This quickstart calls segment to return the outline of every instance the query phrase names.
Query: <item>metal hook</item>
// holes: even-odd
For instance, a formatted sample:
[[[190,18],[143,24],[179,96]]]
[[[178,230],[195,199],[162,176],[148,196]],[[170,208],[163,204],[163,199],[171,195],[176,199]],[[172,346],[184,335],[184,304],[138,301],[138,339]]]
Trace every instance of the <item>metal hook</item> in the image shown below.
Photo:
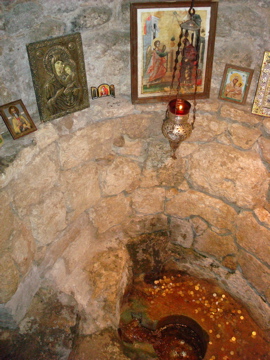
[[[190,17],[194,16],[195,12],[195,9],[194,8],[190,8],[188,12],[190,16]]]
[[[188,12],[190,16],[190,17],[194,16],[195,12],[194,5],[194,0],[191,0],[191,4]]]

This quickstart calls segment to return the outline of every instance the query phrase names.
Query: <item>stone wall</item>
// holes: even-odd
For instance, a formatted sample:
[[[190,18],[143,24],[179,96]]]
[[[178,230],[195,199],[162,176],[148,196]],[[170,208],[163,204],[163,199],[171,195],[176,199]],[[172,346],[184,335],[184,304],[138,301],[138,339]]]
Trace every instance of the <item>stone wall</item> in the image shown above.
[[[36,132],[14,142],[1,123],[5,143],[0,150],[1,162],[1,186],[0,299],[2,317],[6,319],[12,314],[14,321],[21,322],[37,290],[45,282],[76,300],[82,317],[81,332],[89,334],[106,327],[117,325],[119,300],[131,273],[132,264],[126,246],[142,234],[167,231],[170,236],[171,254],[167,262],[200,276],[215,279],[236,297],[242,299],[263,328],[269,328],[270,316],[270,257],[269,238],[270,222],[269,187],[270,119],[250,114],[264,50],[270,47],[266,29],[270,11],[268,1],[220,1],[211,95],[210,99],[199,100],[195,129],[189,139],[181,145],[177,152],[177,160],[171,159],[169,144],[160,132],[166,104],[152,104],[132,105],[130,99],[129,44],[129,2],[117,0],[107,1],[17,1],[2,1],[0,8],[0,50],[2,67],[1,74],[1,102],[5,103],[22,98],[38,128]],[[103,82],[116,85],[116,98],[103,98],[91,101],[90,108],[47,123],[39,122],[25,45],[30,42],[64,34],[71,31],[80,31],[82,35],[87,75],[89,86],[96,86]],[[216,99],[226,62],[256,69],[246,105],[236,105]],[[260,22],[254,22],[254,16],[260,17]]]

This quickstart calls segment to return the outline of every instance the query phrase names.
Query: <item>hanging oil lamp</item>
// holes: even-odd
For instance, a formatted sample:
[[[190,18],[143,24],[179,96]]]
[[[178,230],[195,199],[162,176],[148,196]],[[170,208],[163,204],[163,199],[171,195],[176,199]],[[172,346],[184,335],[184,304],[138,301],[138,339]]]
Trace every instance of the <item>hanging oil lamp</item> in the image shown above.
[[[189,11],[190,19],[184,22],[180,26],[181,30],[175,60],[174,59],[175,64],[172,77],[171,88],[172,89],[177,69],[179,73],[178,78],[177,94],[176,99],[171,100],[167,106],[166,115],[162,125],[162,133],[169,141],[170,146],[172,150],[172,158],[177,159],[175,154],[180,144],[190,136],[194,127],[195,120],[196,106],[197,79],[198,75],[199,52],[200,40],[200,26],[193,20],[195,13],[193,6],[195,0],[192,0]],[[188,89],[194,88],[194,98],[193,119],[192,123],[188,122],[191,105],[187,100],[182,99],[180,95],[186,87]],[[178,58],[181,53],[181,60],[178,67]]]
[[[173,152],[172,157],[173,159],[177,159],[175,153],[181,142],[188,138],[192,131],[192,125],[188,121],[189,117],[189,113],[191,105],[188,101],[181,99],[174,99],[169,102],[168,107],[166,113],[166,117],[163,122],[162,127],[162,131],[164,136],[169,140],[170,146]]]

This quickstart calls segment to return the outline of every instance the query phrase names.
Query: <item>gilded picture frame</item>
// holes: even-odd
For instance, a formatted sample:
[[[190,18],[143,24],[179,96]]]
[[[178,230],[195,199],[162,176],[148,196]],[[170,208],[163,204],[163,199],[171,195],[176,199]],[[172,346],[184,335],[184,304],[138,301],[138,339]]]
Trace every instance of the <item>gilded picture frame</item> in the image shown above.
[[[229,64],[226,64],[225,67],[219,93],[219,99],[224,100],[230,102],[241,104],[245,104],[250,86],[254,70],[249,68],[241,67]]]
[[[73,33],[75,34],[66,35],[33,43],[27,44],[27,50],[35,93],[40,117],[43,122],[59,118],[71,113],[82,110],[90,106],[84,60],[82,41],[80,33]]]
[[[171,87],[175,61],[180,34],[180,24],[189,19],[190,0],[183,1],[167,2],[131,3],[130,7],[131,23],[131,93],[132,103],[163,102],[168,101],[175,97],[177,85]],[[207,0],[209,1],[198,0],[196,3],[194,19],[200,26],[199,60],[198,69],[200,73],[200,82],[197,82],[197,98],[209,98],[211,81],[216,28],[218,0]],[[185,89],[181,89],[181,97],[185,99],[192,99],[194,96],[194,91],[195,85]],[[152,69],[156,54],[160,64],[160,70],[163,65],[163,75],[159,72],[159,79]]]
[[[22,100],[21,99],[14,101],[1,106],[0,107],[0,114],[11,135],[14,139],[18,139],[33,132],[37,130],[36,126],[33,121],[28,112]]]
[[[258,115],[266,117],[270,117],[270,51],[265,51],[264,54],[261,69],[261,71],[257,87],[253,104],[252,109],[252,113]]]

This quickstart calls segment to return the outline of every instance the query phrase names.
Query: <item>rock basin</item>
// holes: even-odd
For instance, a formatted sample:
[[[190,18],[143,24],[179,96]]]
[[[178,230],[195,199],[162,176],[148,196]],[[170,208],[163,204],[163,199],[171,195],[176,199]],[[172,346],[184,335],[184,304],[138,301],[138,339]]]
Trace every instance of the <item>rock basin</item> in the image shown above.
[[[153,359],[168,360],[172,359],[207,360],[264,360],[269,359],[269,339],[254,321],[243,305],[238,302],[229,294],[213,283],[203,279],[195,278],[187,274],[178,272],[173,272],[155,275],[143,274],[135,279],[133,284],[128,288],[122,302],[119,330],[123,345],[125,355],[134,360]],[[198,342],[194,342],[194,332],[198,337]],[[190,332],[185,335],[183,327]],[[165,329],[169,334],[165,337]]]

